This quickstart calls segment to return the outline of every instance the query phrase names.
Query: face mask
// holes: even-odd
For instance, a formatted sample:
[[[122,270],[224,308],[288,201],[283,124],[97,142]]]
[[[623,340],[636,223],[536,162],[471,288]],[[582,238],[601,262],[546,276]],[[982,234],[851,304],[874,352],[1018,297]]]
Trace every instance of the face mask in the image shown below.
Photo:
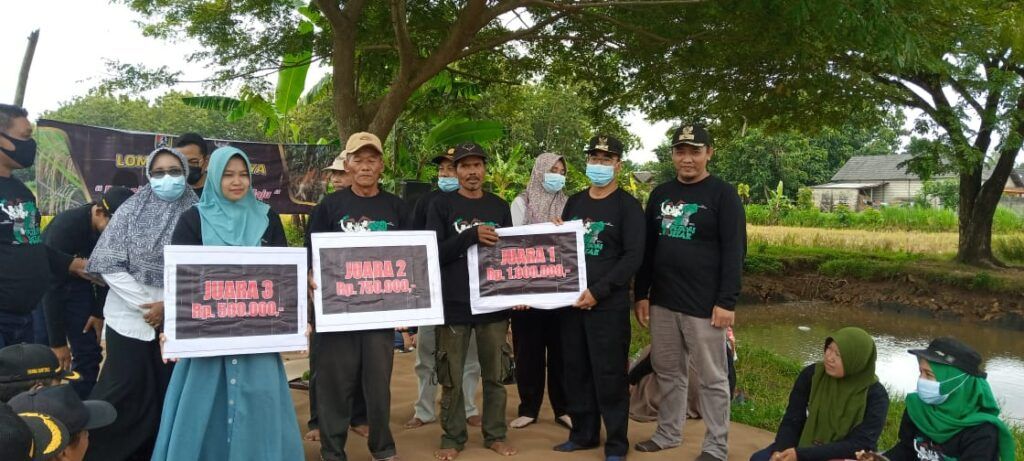
[[[602,187],[610,183],[614,178],[614,167],[606,165],[588,164],[586,170],[586,175],[594,185]]]
[[[564,188],[566,179],[564,175],[553,173],[545,173],[543,183],[543,188],[549,193],[556,193]]]
[[[0,150],[23,168],[28,168],[33,165],[36,155],[37,145],[35,139],[22,140],[14,138],[4,133],[0,133],[14,145],[14,151],[0,148]]]
[[[452,177],[438,177],[438,185],[439,189],[445,192],[451,192],[457,190],[459,186],[458,178]]]
[[[199,182],[201,177],[203,173],[201,167],[193,167],[189,166],[189,172],[187,178],[187,183],[194,186]]]
[[[150,185],[155,194],[161,199],[169,202],[174,201],[181,197],[185,190],[186,178],[183,176],[173,177],[168,174],[161,178],[149,178]]]
[[[939,405],[945,402],[949,396],[963,385],[966,379],[959,385],[944,396],[941,392],[941,384],[963,377],[965,373],[948,380],[941,382],[926,379],[922,377],[918,379],[917,392],[920,399],[925,403],[931,405]]]

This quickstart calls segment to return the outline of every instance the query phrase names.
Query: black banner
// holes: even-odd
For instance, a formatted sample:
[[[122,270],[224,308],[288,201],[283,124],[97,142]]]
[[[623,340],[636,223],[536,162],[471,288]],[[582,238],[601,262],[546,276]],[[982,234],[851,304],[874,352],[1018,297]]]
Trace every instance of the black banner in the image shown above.
[[[571,293],[579,291],[579,280],[576,233],[553,233],[547,234],[502,236],[495,246],[478,246],[479,293],[481,297],[498,296]]]
[[[321,273],[324,315],[420,309],[429,309],[431,305],[429,278],[426,247],[422,245],[405,246],[360,247],[346,248],[321,248],[319,253]]]
[[[203,338],[221,338],[272,335],[293,335],[299,330],[298,321],[296,271],[295,265],[220,265],[178,264],[176,275],[175,335],[177,340]]]
[[[85,200],[91,200],[111,186],[123,186],[134,190],[145,183],[143,171],[147,155],[157,147],[173,145],[175,138],[171,135],[127,131],[73,124],[48,120],[39,120],[36,138],[40,140],[37,173],[37,183],[44,214],[54,214],[80,202],[83,191],[89,193]],[[218,147],[229,145],[245,150],[252,164],[252,186],[257,198],[269,204],[280,214],[308,213],[324,193],[327,178],[322,169],[328,165],[339,152],[339,148],[325,145],[276,144],[207,139],[211,152]]]

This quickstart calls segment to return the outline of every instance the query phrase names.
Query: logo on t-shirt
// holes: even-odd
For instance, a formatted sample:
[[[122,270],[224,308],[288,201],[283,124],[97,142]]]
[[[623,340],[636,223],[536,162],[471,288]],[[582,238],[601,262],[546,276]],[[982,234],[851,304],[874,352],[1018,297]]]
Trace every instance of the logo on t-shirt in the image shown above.
[[[920,461],[956,461],[956,458],[945,456],[942,450],[942,447],[921,437],[917,437],[914,441],[914,448],[917,454],[917,459]]]
[[[673,238],[677,238],[687,240],[691,240],[696,231],[696,227],[691,221],[692,216],[702,209],[706,209],[705,206],[695,203],[687,203],[682,200],[675,202],[664,200],[661,204],[661,235]]]
[[[498,226],[496,222],[490,221],[483,221],[475,218],[471,220],[467,220],[463,218],[457,218],[453,223],[454,230],[460,234],[464,231],[473,227],[484,225],[493,227],[497,228]]]
[[[603,250],[604,244],[599,238],[599,234],[608,227],[612,227],[612,224],[604,221],[595,221],[587,217],[584,221],[585,234],[584,241],[584,250],[586,255],[591,256],[599,256]],[[579,217],[573,217],[572,220],[579,220]]]
[[[36,219],[37,213],[37,208],[34,201],[20,202],[16,204],[12,204],[5,200],[0,200],[0,209],[6,216],[5,222],[0,223],[4,225],[10,224],[12,228],[11,240],[13,244],[24,244],[33,245],[41,243],[41,233]]]
[[[339,221],[340,228],[345,232],[364,232],[387,231],[389,226],[394,226],[394,224],[387,221],[379,220],[373,220],[365,216],[358,218],[353,218],[348,215],[344,215]]]

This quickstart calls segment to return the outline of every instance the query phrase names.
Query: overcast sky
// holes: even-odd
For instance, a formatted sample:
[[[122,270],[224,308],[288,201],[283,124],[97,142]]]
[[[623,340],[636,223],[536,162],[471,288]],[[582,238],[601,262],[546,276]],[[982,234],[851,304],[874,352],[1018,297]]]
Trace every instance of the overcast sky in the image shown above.
[[[13,1],[3,7],[7,16],[0,31],[0,102],[11,102],[14,96],[20,65],[29,33],[38,28],[41,32],[31,71],[24,104],[33,120],[43,111],[55,109],[62,103],[84,94],[107,76],[105,60],[116,60],[126,63],[141,63],[154,68],[164,65],[184,71],[183,80],[197,80],[210,76],[202,67],[185,63],[183,58],[196,48],[192,43],[170,43],[144,37],[136,23],[141,17],[124,6],[104,0],[33,0],[29,1]],[[648,123],[641,114],[631,114],[626,120],[631,132],[640,138],[643,144],[641,148],[629,153],[627,157],[639,162],[654,160],[653,150],[666,138],[665,132],[672,126],[669,122]],[[307,78],[310,85],[321,77],[327,70],[320,68],[312,70]],[[200,84],[181,84],[176,89],[202,92]]]

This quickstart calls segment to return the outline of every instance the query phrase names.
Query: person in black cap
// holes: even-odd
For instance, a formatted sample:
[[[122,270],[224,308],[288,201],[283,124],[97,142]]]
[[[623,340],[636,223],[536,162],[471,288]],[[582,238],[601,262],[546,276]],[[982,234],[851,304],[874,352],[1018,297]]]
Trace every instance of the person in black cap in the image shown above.
[[[63,453],[68,444],[68,432],[63,423],[50,415],[33,412],[18,414],[6,404],[0,402],[0,459],[7,461],[33,461],[56,460]]]
[[[887,458],[892,461],[974,460],[980,461],[1013,460],[1015,455],[1015,440],[1004,421],[999,418],[1000,410],[982,368],[982,357],[973,348],[951,337],[941,337],[932,341],[927,348],[907,351],[918,358],[920,374],[916,392],[906,397],[906,409],[902,417],[897,444],[882,455],[869,452],[858,453],[858,460],[869,461]]]
[[[650,439],[636,444],[637,451],[654,452],[680,445],[687,408],[688,365],[693,366],[700,376],[701,390],[699,397],[702,417],[707,429],[699,461],[722,461],[727,459],[730,400],[726,350],[727,330],[733,324],[746,245],[744,208],[734,187],[709,173],[706,166],[714,153],[712,137],[700,125],[684,125],[675,130],[671,140],[676,178],[656,187],[650,195],[646,211],[646,250],[643,264],[635,278],[636,318],[642,326],[651,326],[652,364],[662,393],[657,430]]]
[[[107,402],[96,400],[81,400],[74,389],[67,385],[56,386],[32,390],[18,395],[9,402],[11,408],[20,413],[37,413],[49,415],[64,425],[69,433],[67,446],[56,459],[63,461],[81,461],[84,457],[89,445],[88,431],[111,424],[116,418],[117,414],[113,406]]]
[[[510,206],[499,197],[483,190],[486,172],[486,156],[479,144],[468,143],[455,146],[453,158],[460,187],[457,192],[440,195],[431,202],[426,229],[436,231],[441,267],[445,326],[436,328],[437,358],[435,369],[445,371],[438,373],[438,381],[442,388],[442,409],[440,417],[443,433],[439,450],[434,455],[438,460],[449,461],[456,458],[468,439],[462,379],[464,368],[472,332],[476,335],[483,387],[483,407],[482,428],[485,446],[501,455],[510,456],[519,451],[506,441],[507,429],[505,414],[507,396],[503,381],[510,371],[505,368],[503,355],[511,352],[505,339],[509,326],[509,311],[472,315],[469,300],[469,279],[466,267],[466,254],[469,247],[477,244],[492,246],[499,242],[495,228],[512,226]]]
[[[36,344],[17,344],[0,349],[0,401],[6,402],[16,395],[28,390],[57,385],[63,380],[73,382],[80,379],[80,375],[75,372],[61,367],[54,353],[47,346]]]
[[[83,377],[72,385],[82,398],[89,395],[96,381],[102,356],[102,350],[100,344],[103,326],[103,307],[108,289],[91,277],[86,278],[70,276],[56,282],[44,296],[41,309],[34,311],[35,342],[51,346],[63,369],[75,369]],[[61,212],[52,220],[43,233],[45,244],[70,258],[88,260],[101,234],[120,205],[133,194],[125,187],[111,187],[93,202]]]
[[[175,140],[174,147],[186,157],[189,171],[186,181],[192,188],[197,197],[202,197],[203,189],[205,182],[205,171],[209,157],[210,152],[207,142],[202,136],[197,133],[189,132],[181,135]]]
[[[414,405],[414,415],[405,425],[405,429],[415,429],[436,420],[436,400],[437,385],[435,375],[436,325],[420,326],[416,332],[417,354],[415,369],[418,380],[418,398]],[[439,196],[456,191],[460,187],[455,172],[454,157],[455,147],[447,149],[444,155],[437,155],[431,161],[437,168],[437,182],[438,188],[422,196],[416,203],[413,210],[412,230],[426,230],[427,212],[431,203]],[[478,427],[483,423],[475,402],[477,385],[480,379],[480,364],[478,359],[475,335],[470,340],[463,377],[463,389],[467,422],[471,426]]]
[[[569,197],[561,217],[565,221],[582,220],[585,226],[584,249],[586,260],[588,288],[570,309],[561,310],[561,333],[565,387],[572,390],[567,392],[568,408],[573,423],[569,439],[553,449],[566,452],[599,446],[602,418],[606,429],[605,455],[608,461],[624,460],[629,448],[627,437],[629,402],[627,372],[630,336],[630,283],[643,259],[645,233],[643,211],[639,202],[627,192],[617,187],[616,177],[621,169],[622,143],[611,136],[594,136],[587,147],[587,174],[592,186]]]

